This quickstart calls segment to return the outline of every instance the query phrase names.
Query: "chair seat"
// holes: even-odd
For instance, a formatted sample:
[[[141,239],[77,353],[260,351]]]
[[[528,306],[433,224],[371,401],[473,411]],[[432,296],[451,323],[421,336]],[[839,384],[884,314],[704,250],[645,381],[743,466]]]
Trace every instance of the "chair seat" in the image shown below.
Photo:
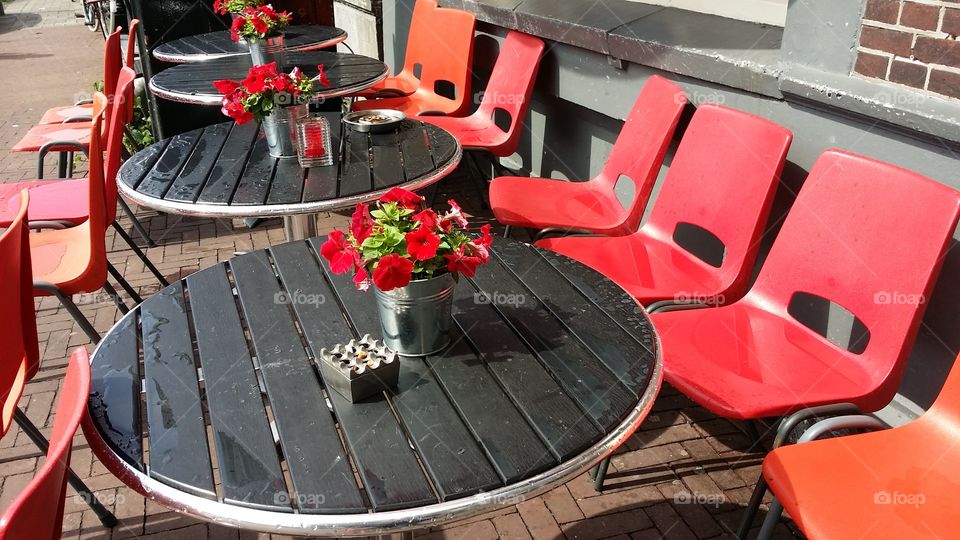
[[[85,222],[89,214],[87,178],[66,180],[46,180],[22,182],[10,184],[0,184],[0,201],[8,201],[6,205],[0,203],[0,227],[7,227],[16,216],[19,204],[18,193],[25,188],[30,192],[30,198],[28,215],[31,221],[68,221],[75,224]]]
[[[622,230],[627,214],[613,193],[595,189],[592,182],[568,182],[560,180],[520,177],[497,177],[491,183],[489,193],[491,207],[497,220],[507,225],[535,228],[555,227],[585,230],[599,234],[628,234],[635,231]]]
[[[434,116],[424,116],[417,119],[437,126],[453,134],[460,142],[463,148],[469,150],[485,150],[498,157],[505,157],[512,154],[509,134],[502,130],[490,120],[473,115],[466,117],[461,118]]]
[[[458,104],[431,92],[420,89],[407,96],[372,99],[353,102],[352,110],[390,109],[402,111],[408,116],[415,116],[430,111],[437,111],[443,114],[453,114],[457,112]]]
[[[769,454],[763,464],[763,474],[790,516],[808,538],[829,539],[864,538],[955,538],[960,530],[960,507],[955,500],[960,484],[952,474],[942,472],[960,461],[960,448],[955,439],[939,435],[943,431],[932,429],[934,422],[922,418],[895,429],[781,447]]]
[[[47,110],[43,115],[38,123],[39,125],[60,124],[69,118],[92,115],[92,104],[85,104],[83,105],[74,105],[54,107]]]
[[[367,89],[360,91],[355,95],[366,98],[384,90],[396,91],[404,95],[409,95],[414,93],[418,88],[420,81],[412,76],[408,76],[405,71],[400,74],[388,77],[379,83]]]
[[[43,145],[53,141],[77,141],[85,146],[89,145],[91,123],[87,122],[74,122],[67,124],[52,124],[33,126],[10,150],[16,152],[37,152]],[[52,151],[75,151],[76,147],[67,146],[53,148]]]
[[[737,419],[752,419],[786,415],[805,407],[838,402],[852,402],[866,411],[878,410],[890,400],[890,395],[878,396],[872,382],[885,377],[871,377],[860,364],[847,360],[849,353],[833,345],[793,319],[758,307],[757,301],[745,299],[722,307],[650,314],[662,341],[664,373],[666,380],[683,393],[717,415]]]
[[[625,236],[609,237],[579,237],[549,238],[536,242],[537,246],[568,256],[597,270],[618,284],[644,305],[663,300],[697,300],[717,304],[736,299],[724,297],[731,284],[722,284],[708,265],[689,253],[648,235],[640,232]]]
[[[30,246],[34,281],[42,281],[54,284],[66,294],[75,294],[95,290],[101,286],[104,278],[93,287],[84,276],[90,266],[92,257],[90,237],[89,221],[77,226],[59,230],[49,230],[30,235]]]

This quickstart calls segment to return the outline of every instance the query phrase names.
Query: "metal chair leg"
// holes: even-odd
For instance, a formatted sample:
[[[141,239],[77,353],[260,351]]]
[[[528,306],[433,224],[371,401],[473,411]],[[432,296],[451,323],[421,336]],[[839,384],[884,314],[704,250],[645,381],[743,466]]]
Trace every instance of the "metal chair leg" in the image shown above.
[[[58,163],[58,178],[66,178],[67,168],[67,152],[59,152]]]
[[[775,498],[767,514],[757,538],[757,540],[765,540],[771,538],[775,528],[778,523],[783,511],[783,505],[777,500]]]
[[[120,285],[136,304],[141,304],[142,299],[133,287],[126,281],[122,275],[112,264],[108,262],[107,267],[108,272]]]
[[[99,343],[101,337],[91,324],[82,313],[70,297],[62,292],[55,286],[49,283],[39,282],[34,282],[34,288],[49,292],[55,296],[86,334],[93,344]]]
[[[598,465],[596,469],[596,473],[594,477],[594,487],[597,492],[602,492],[604,482],[607,471],[611,458],[611,456],[606,456]]]
[[[117,518],[99,502],[91,491],[71,468],[67,468],[68,482],[87,503],[105,527],[112,528],[117,524]],[[45,455],[48,451],[49,443],[36,426],[30,420],[19,407],[14,410],[14,419],[27,436]]]
[[[513,227],[509,225],[505,225],[503,236],[505,238],[509,238],[510,233],[512,228]]]
[[[104,282],[102,287],[113,300],[121,314],[127,314],[129,310],[125,303],[113,286],[108,283],[109,282]]]
[[[118,202],[121,208],[131,221],[134,228],[142,238],[148,247],[156,247],[155,243],[151,238],[143,225],[136,216],[132,209],[129,206],[122,198],[118,197]],[[115,223],[118,229],[122,229],[119,225]],[[133,245],[132,240],[127,242]]]
[[[767,489],[767,484],[764,477],[761,473],[747,506],[744,510],[743,517],[736,536],[740,540],[745,540],[755,518]]]
[[[169,284],[162,274],[147,257],[140,247],[135,244],[133,240],[119,224],[114,220],[113,227],[117,232],[131,248],[138,257],[157,279],[162,286],[166,288]]]
[[[471,152],[464,152],[475,174],[476,175],[471,175],[471,182],[477,192],[478,197],[484,209],[490,209],[489,203],[487,200],[486,185],[488,180],[480,169],[475,160],[474,154]]]

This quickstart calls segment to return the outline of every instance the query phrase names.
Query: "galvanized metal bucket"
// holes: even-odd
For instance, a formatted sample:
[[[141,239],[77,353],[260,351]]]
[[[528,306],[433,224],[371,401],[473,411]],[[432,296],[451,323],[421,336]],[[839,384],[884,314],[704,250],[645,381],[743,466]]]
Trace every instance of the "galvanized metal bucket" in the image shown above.
[[[261,126],[267,141],[268,150],[270,155],[277,158],[290,158],[297,157],[296,138],[296,122],[299,116],[306,113],[306,105],[282,106],[276,104],[268,116],[264,117]]]
[[[384,292],[374,286],[384,341],[387,347],[404,356],[420,356],[436,353],[444,349],[450,342],[449,332],[452,320],[452,303],[456,279],[453,274],[444,274],[433,278],[411,281],[407,286]]]
[[[250,53],[253,65],[264,65],[274,61],[278,63],[278,70],[283,70],[284,55],[284,35],[280,35],[246,42]]]

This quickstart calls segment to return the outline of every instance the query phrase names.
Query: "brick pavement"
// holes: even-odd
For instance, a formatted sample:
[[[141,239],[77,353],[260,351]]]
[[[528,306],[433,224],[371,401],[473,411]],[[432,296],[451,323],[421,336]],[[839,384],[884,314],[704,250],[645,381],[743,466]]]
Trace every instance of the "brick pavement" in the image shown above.
[[[665,386],[648,420],[612,461],[604,493],[595,492],[586,474],[540,497],[502,510],[424,533],[423,538],[528,538],[593,540],[602,538],[669,539],[730,537],[758,473],[761,455],[749,450],[749,442],[734,425],[703,410],[672,389]],[[75,94],[88,91],[91,81],[99,77],[101,40],[71,17],[76,5],[66,0],[17,0],[5,5],[7,16],[0,18],[0,86],[8,90],[7,105],[0,113],[0,146],[9,147],[47,107],[69,102]],[[93,456],[81,433],[77,435],[71,466],[121,520],[116,529],[106,531],[72,490],[68,491],[63,528],[64,538],[101,539],[145,538],[210,539],[266,538],[271,535],[246,533],[181,516],[143,499],[111,475]],[[140,209],[138,213],[159,245],[147,253],[170,280],[232,257],[234,252],[263,248],[283,240],[279,219],[250,231],[238,221],[182,218]],[[42,355],[41,372],[27,385],[21,404],[29,417],[48,434],[52,423],[57,393],[71,349],[88,344],[86,338],[55,300],[45,299],[36,303]],[[4,508],[32,477],[42,455],[15,426],[0,441],[0,508]],[[156,290],[156,283],[134,255],[109,233],[109,258],[145,296]],[[93,295],[79,299],[83,310],[101,333],[107,331],[118,316],[114,306]],[[35,175],[33,157],[0,152],[0,176],[6,183]],[[464,173],[458,171],[442,186],[481,219],[490,217],[478,204]],[[324,230],[347,223],[344,215],[328,214],[320,222]],[[782,523],[776,534],[784,539],[796,534]]]

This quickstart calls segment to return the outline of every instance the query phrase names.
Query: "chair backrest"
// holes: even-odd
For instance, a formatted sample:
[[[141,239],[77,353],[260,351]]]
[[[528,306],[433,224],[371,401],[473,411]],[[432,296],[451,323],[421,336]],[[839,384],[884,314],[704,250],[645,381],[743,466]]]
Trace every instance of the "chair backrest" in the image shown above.
[[[140,23],[139,19],[134,18],[129,21],[128,36],[124,66],[134,70],[135,57],[136,53],[137,35]]]
[[[787,308],[796,292],[807,294],[837,303],[856,317],[869,333],[859,355],[836,346],[838,358],[835,369],[861,386],[863,406],[878,409],[887,404],[894,395],[947,246],[957,226],[960,209],[960,192],[910,171],[841,150],[828,150],[817,160],[789,212],[754,285],[745,299],[766,309],[781,310],[781,315],[789,319]]]
[[[87,351],[80,347],[72,355],[61,390],[46,459],[28,485],[17,496],[0,517],[0,540],[18,540],[28,538],[40,540],[60,539],[66,491],[67,475],[74,436],[86,410],[91,375]]]
[[[498,110],[509,114],[510,118],[509,128],[505,131],[508,135],[508,140],[499,153],[504,157],[515,152],[521,133],[520,127],[525,118],[544,47],[543,41],[536,37],[516,31],[510,31],[504,40],[477,112],[475,113],[491,121]]]
[[[35,373],[39,363],[39,351],[32,290],[32,277],[27,210],[30,198],[26,189],[20,193],[20,206],[16,217],[0,237],[0,295],[5,301],[0,313],[0,362],[0,405],[2,409],[0,417],[0,436],[6,433],[10,427],[14,411],[21,396],[25,382]]]
[[[93,117],[89,147],[88,198],[89,213],[86,225],[88,226],[91,258],[83,279],[90,280],[91,285],[96,284],[94,290],[100,287],[106,278],[106,254],[105,237],[106,229],[113,220],[107,221],[109,206],[115,214],[116,196],[107,205],[105,195],[103,151],[104,147],[102,126],[108,104],[107,96],[97,92],[94,96]]]
[[[111,106],[112,112],[108,117],[106,129],[106,151],[104,171],[105,186],[104,197],[106,208],[105,219],[107,226],[115,220],[117,207],[117,176],[122,160],[124,128],[128,123],[132,121],[134,108],[134,86],[136,74],[130,67],[124,67],[120,72],[116,85],[116,89]]]
[[[117,78],[123,65],[124,59],[121,49],[121,35],[119,27],[107,36],[104,46],[104,72],[103,74],[104,92],[108,97],[112,97],[115,92]]]
[[[682,111],[687,102],[686,95],[680,87],[665,78],[654,75],[648,79],[628,116],[601,172],[594,180],[603,189],[613,191],[621,175],[628,177],[634,185],[633,201],[625,208],[625,220],[621,232],[627,233],[637,230]]]
[[[434,0],[416,0],[406,50],[403,70],[420,80],[420,87],[433,92],[443,85],[451,86],[455,96],[450,101],[450,109],[455,109],[454,115],[462,115],[470,105],[469,97],[471,85],[472,58],[476,18],[473,14],[460,10],[438,7]]]
[[[712,104],[703,104],[698,108],[684,134],[647,221],[641,230],[664,241],[671,242],[703,262],[704,270],[714,274],[726,289],[717,289],[726,301],[733,301],[745,293],[757,254],[763,229],[766,225],[792,136],[789,130],[768,120],[734,109]]]

